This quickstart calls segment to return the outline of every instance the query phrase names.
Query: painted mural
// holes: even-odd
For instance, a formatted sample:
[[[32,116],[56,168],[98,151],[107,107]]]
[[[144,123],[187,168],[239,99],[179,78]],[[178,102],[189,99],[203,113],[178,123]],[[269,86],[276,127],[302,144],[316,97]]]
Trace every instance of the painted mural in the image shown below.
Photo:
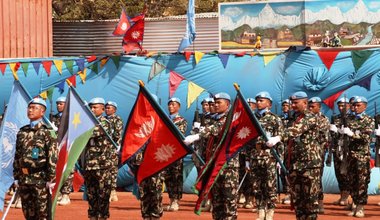
[[[299,46],[304,45],[314,47],[339,47],[372,46],[380,44],[380,0],[320,0],[300,1],[294,0],[292,1],[275,1],[240,3],[223,3],[219,4],[219,18],[220,50],[254,50],[280,48],[286,48],[290,46]]]

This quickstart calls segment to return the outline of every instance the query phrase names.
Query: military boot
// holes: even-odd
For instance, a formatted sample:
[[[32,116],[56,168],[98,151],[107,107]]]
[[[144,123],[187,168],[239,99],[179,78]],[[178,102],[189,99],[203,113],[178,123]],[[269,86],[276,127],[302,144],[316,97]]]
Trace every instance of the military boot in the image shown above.
[[[268,209],[266,213],[266,218],[264,219],[269,220],[273,220],[274,213],[274,209]]]
[[[323,200],[318,200],[318,213],[323,214],[324,214],[324,207]]]
[[[171,199],[171,203],[170,204],[167,208],[168,211],[178,211],[179,209],[178,199]]]
[[[291,203],[290,198],[289,194],[288,196],[287,194],[283,200],[282,198],[282,204],[286,204],[289,205]]]
[[[347,191],[342,191],[341,193],[341,197],[337,200],[332,203],[335,205],[346,206],[348,204],[348,200],[349,194]]]
[[[356,212],[356,208],[357,208],[355,204],[353,203],[354,204],[349,204],[348,207],[350,205],[351,206],[351,210],[348,214],[347,212],[347,216],[355,216]]]
[[[203,207],[201,207],[201,211],[210,211],[211,209],[211,201],[208,199],[205,203]]]
[[[364,206],[362,205],[357,205],[355,216],[356,217],[360,218],[364,218],[365,217],[364,210]]]
[[[11,205],[12,208],[16,208],[21,209],[22,208],[22,204],[21,199],[20,197],[16,197],[15,201],[14,201]]]
[[[109,198],[110,202],[114,201],[118,201],[118,199],[117,195],[116,190],[112,190],[111,192],[110,199]]]
[[[258,212],[258,218],[255,220],[265,220],[265,214],[266,216],[265,209],[259,209]]]
[[[246,197],[246,200],[244,204],[244,208],[247,209],[252,209],[254,207],[252,201],[252,197],[248,197],[247,199]]]
[[[68,194],[64,194],[63,193],[62,198],[58,203],[58,205],[65,206],[65,205],[69,205],[71,202]]]

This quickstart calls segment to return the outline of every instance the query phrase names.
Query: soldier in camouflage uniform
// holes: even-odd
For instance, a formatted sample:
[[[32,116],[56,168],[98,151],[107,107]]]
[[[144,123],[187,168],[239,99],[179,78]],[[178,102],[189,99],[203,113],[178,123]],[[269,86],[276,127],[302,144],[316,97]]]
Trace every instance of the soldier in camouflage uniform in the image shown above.
[[[179,201],[182,197],[183,183],[183,160],[181,159],[173,164],[164,171],[164,175],[166,188],[169,195],[170,200],[170,204],[167,208],[168,211],[179,211]],[[179,115],[179,111],[181,103],[179,98],[172,97],[174,98],[169,99],[168,104],[168,110],[170,115],[169,116],[172,121],[177,127],[182,134],[185,134],[187,127],[187,122],[185,118]]]
[[[118,157],[119,151],[121,144],[123,128],[123,121],[120,116],[116,114],[117,108],[117,103],[116,103],[112,101],[108,101],[105,106],[105,111],[107,120],[111,123],[112,127],[112,131],[111,133],[113,141],[119,146],[119,149],[114,149],[114,152],[112,158],[114,162],[114,165],[112,169],[112,187],[111,192],[110,201],[118,201],[118,198],[116,192],[117,185],[118,163]]]
[[[296,219],[303,219],[313,220],[317,219],[318,211],[318,201],[320,170],[322,166],[321,149],[320,144],[316,137],[319,137],[318,120],[316,116],[307,110],[308,98],[306,92],[295,92],[290,98],[292,104],[292,108],[295,112],[295,120],[290,127],[284,130],[284,135],[269,138],[267,145],[272,147],[283,139],[286,143],[289,139],[287,160],[288,163],[290,188],[292,200],[295,209]]]
[[[320,173],[320,190],[318,198],[319,209],[319,213],[324,213],[324,209],[323,200],[324,197],[322,185],[322,178],[323,174],[324,164],[325,155],[328,150],[328,146],[330,139],[329,134],[330,124],[329,120],[321,111],[321,106],[322,100],[318,97],[312,97],[314,98],[310,98],[308,103],[308,107],[311,112],[316,115],[318,119],[319,129],[319,134],[318,139],[321,146],[321,152],[322,165]]]
[[[111,171],[114,164],[113,160],[111,159],[114,152],[114,147],[100,126],[102,126],[109,135],[111,132],[111,124],[103,115],[105,108],[105,102],[103,98],[93,98],[89,103],[90,108],[101,124],[96,126],[91,137],[88,142],[84,150],[84,178],[87,189],[89,209],[88,210],[88,217],[92,220],[96,219],[101,220],[109,218],[110,214],[109,211],[110,197],[112,185],[111,182]]]
[[[27,219],[39,219],[43,220],[48,218],[48,203],[51,202],[48,195],[49,191],[51,191],[55,184],[56,166],[58,150],[55,132],[44,124],[42,120],[44,114],[46,110],[46,102],[39,98],[34,98],[28,105],[27,115],[30,120],[30,124],[22,127],[19,131],[17,135],[15,156],[13,165],[14,169],[14,173],[15,185],[19,187],[19,194],[21,198],[24,217]]]
[[[247,169],[251,170],[255,177],[252,183],[252,187],[256,199],[256,203],[258,211],[258,216],[257,220],[273,220],[274,210],[277,199],[276,174],[276,161],[268,146],[267,147],[265,142],[262,137],[259,137],[253,141],[251,146],[249,146],[247,165]],[[257,110],[256,115],[263,129],[264,129],[268,136],[282,136],[283,129],[283,125],[280,117],[269,111],[272,105],[272,99],[269,93],[265,91],[256,94]],[[283,148],[281,141],[274,146],[271,146],[282,152],[282,150],[277,148]]]
[[[239,172],[239,182],[242,183],[241,187],[239,191],[238,202],[239,203],[238,207],[243,207],[247,209],[251,209],[254,207],[253,202],[254,195],[253,194],[252,186],[251,182],[253,181],[253,177],[249,171],[250,170],[246,170],[246,161],[250,159],[247,156],[247,151],[249,151],[249,149],[247,149],[251,146],[249,145],[243,147],[239,154],[239,161],[240,165]],[[255,111],[257,107],[256,100],[253,98],[247,98],[247,102],[253,112],[255,112]],[[246,175],[245,179],[243,180],[244,175]]]
[[[342,117],[348,117],[350,114],[350,106],[348,98],[340,98],[337,102],[338,109],[340,114],[333,116],[334,124],[331,124],[330,131],[334,148],[332,148],[332,152],[334,164],[334,168],[335,174],[340,192],[340,198],[332,203],[335,205],[345,206],[348,205],[349,189],[349,184],[348,175],[341,172],[342,159],[342,150],[343,140],[342,142],[343,136],[338,132],[338,128],[342,128]]]
[[[239,177],[239,160],[238,156],[233,157],[226,163],[224,168],[211,190],[212,202],[212,213],[213,219],[221,220],[226,219],[233,220],[237,219],[237,192]],[[212,154],[214,153],[221,137],[222,128],[226,120],[230,105],[231,97],[226,93],[219,93],[214,96],[215,104],[215,108],[217,115],[214,116],[214,122],[205,127],[199,134],[191,135],[187,136],[184,141],[185,145],[189,145],[195,141],[199,140],[200,137],[206,137],[210,138],[210,144],[206,150],[206,160],[210,159]]]
[[[284,128],[287,128],[291,122],[292,121],[291,118],[292,114],[290,110],[290,100],[288,99],[284,99],[281,104],[282,108],[282,112],[281,117],[280,115]],[[284,204],[290,204],[289,186],[288,185],[286,181],[286,174],[283,172],[281,172],[280,175],[282,186],[282,191],[285,195],[281,202]],[[284,164],[287,164],[287,143],[285,143],[284,146],[284,152],[282,156],[284,159]]]
[[[364,207],[367,203],[368,196],[367,191],[368,185],[370,181],[370,151],[369,153],[371,138],[370,136],[374,129],[374,119],[367,115],[365,112],[368,102],[366,98],[359,96],[353,100],[355,116],[348,119],[348,127],[344,128],[342,132],[345,135],[349,136],[350,141],[348,159],[348,170],[352,173],[349,175],[350,189],[350,194],[356,207],[347,215],[362,218],[364,217]]]

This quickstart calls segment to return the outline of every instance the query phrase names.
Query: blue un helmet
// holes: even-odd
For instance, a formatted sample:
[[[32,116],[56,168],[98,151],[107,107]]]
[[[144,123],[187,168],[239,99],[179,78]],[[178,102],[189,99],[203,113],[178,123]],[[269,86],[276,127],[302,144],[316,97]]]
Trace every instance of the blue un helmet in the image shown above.
[[[181,104],[181,103],[180,99],[176,97],[173,97],[168,100],[168,104],[171,102],[177,102],[180,106]]]
[[[45,107],[45,109],[47,108],[47,104],[46,104],[45,100],[44,100],[41,98],[33,98],[28,104],[28,106],[32,104],[36,104],[41,105]]]
[[[230,94],[228,94],[224,92],[219,92],[221,93],[218,93],[214,95],[214,100],[219,99],[224,99],[226,100],[231,101],[231,99],[229,95]]]
[[[256,104],[256,100],[253,98],[248,98],[246,99],[247,103],[252,103]]]
[[[337,104],[342,103],[349,103],[349,99],[345,97],[341,97],[343,98],[338,99]]]
[[[66,97],[64,96],[60,96],[62,97],[57,98],[56,103],[62,102],[66,102]]]
[[[88,104],[89,106],[97,104],[100,104],[105,105],[105,101],[104,99],[100,97],[96,97],[96,98],[91,99],[89,103]]]
[[[109,105],[115,107],[117,110],[117,103],[113,101],[107,101],[107,104],[106,102],[105,106]]]
[[[309,103],[321,103],[322,101],[320,97],[313,97],[309,99],[308,102]]]
[[[272,103],[272,99],[270,95],[267,91],[263,91],[258,93],[257,93],[255,97],[256,101],[258,98],[264,98],[270,100]]]
[[[291,100],[305,99],[309,98],[308,97],[306,93],[302,91],[299,91],[294,93],[288,98]]]
[[[368,101],[365,97],[361,96],[359,96],[355,97],[355,99],[353,101],[353,103],[357,103],[361,102],[362,103],[366,103],[367,105]]]

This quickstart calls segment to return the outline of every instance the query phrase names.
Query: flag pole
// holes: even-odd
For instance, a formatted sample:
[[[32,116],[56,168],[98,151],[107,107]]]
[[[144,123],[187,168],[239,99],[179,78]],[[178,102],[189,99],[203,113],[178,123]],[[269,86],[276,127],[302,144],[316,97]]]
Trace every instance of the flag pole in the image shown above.
[[[255,115],[253,114],[248,105],[244,96],[241,92],[240,90],[240,86],[236,83],[234,83],[234,86],[238,94],[244,101],[242,101],[242,103],[245,109],[248,110],[249,108],[248,114],[251,120],[256,126],[259,130],[259,133],[263,136],[265,141],[267,142],[269,140],[264,129],[262,127]],[[288,171],[284,165],[279,155],[274,147],[273,147],[270,148],[271,152],[272,153],[276,160],[279,164],[286,175],[288,174]]]
[[[88,106],[83,100],[76,90],[72,85],[70,81],[67,80],[69,86],[72,90],[74,95],[76,95],[79,99],[82,104],[91,114],[99,126],[106,135],[107,137],[115,148],[118,149],[118,145],[116,144],[112,138],[105,129],[97,118],[93,113],[89,107]]]
[[[13,194],[9,203],[6,210],[3,215],[1,220],[5,220],[12,204],[16,197],[16,195],[18,191],[18,187],[17,187],[14,192],[14,194]]]
[[[161,107],[152,96],[150,92],[146,89],[144,82],[141,80],[137,81],[139,82],[140,88],[142,88],[142,90],[148,97],[149,95],[150,100],[153,100],[152,106],[156,109],[160,117],[165,118],[166,121],[170,121],[171,123],[168,124],[169,127],[175,134],[176,135],[180,137],[182,141],[186,138],[184,136],[172,122],[167,115],[168,114],[165,114]],[[191,147],[186,146],[188,145],[183,144],[185,148],[195,155],[202,165],[205,165],[205,163],[198,153]]]

